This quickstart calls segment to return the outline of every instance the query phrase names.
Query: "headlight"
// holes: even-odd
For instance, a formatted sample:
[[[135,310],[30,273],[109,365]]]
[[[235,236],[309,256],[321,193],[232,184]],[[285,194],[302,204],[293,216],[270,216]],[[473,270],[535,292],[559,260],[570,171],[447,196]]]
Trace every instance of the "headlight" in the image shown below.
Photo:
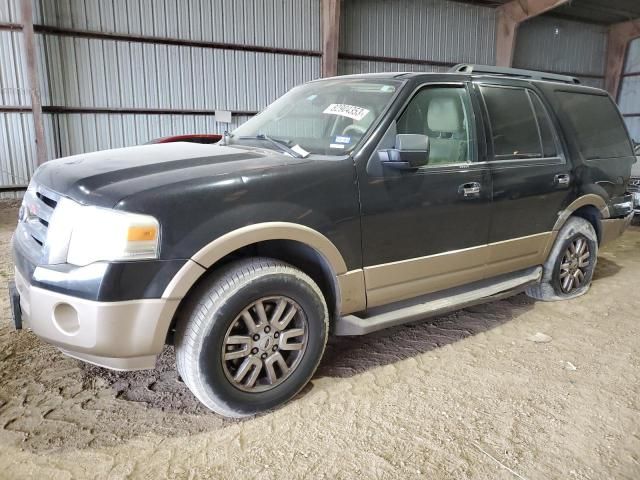
[[[160,230],[158,221],[152,216],[124,212],[100,207],[83,206],[63,197],[54,211],[47,240],[50,245],[52,257],[56,246],[68,245],[66,252],[66,262],[80,267],[99,261],[108,261],[150,259],[157,258]]]

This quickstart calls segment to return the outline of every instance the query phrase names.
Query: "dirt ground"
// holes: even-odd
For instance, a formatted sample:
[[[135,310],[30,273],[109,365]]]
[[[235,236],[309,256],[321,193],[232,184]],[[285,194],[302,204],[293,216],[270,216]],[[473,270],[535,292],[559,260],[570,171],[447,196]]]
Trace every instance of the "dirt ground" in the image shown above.
[[[173,350],[166,349],[155,372],[114,373],[69,359],[28,332],[11,329],[5,282],[13,275],[9,247],[17,210],[4,204],[0,208],[0,478],[227,478],[402,478],[571,479],[640,478],[640,227],[632,227],[620,240],[601,251],[592,291],[577,300],[558,303],[536,303],[523,295],[365,337],[333,339],[314,381],[293,401],[276,411],[243,421],[228,421],[203,409],[175,375]],[[531,341],[537,333],[548,335],[546,342]]]

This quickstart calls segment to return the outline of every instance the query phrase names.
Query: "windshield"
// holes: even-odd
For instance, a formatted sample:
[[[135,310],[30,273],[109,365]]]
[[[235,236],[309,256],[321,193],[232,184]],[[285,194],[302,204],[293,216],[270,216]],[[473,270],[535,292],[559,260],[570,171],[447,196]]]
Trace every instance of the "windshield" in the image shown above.
[[[274,102],[263,111],[233,131],[227,142],[231,144],[256,144],[268,148],[274,148],[274,141],[299,152],[335,155],[342,155],[350,152],[368,131],[389,104],[401,82],[388,79],[333,79],[308,83],[294,88]]]

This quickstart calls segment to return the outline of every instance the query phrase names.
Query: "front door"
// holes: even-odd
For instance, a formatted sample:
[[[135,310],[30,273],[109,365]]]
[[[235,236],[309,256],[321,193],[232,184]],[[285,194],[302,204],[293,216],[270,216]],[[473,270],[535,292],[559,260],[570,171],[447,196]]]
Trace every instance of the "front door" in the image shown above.
[[[478,163],[477,125],[468,88],[465,84],[432,84],[419,87],[391,125],[373,154],[364,165],[359,166],[364,273],[367,292],[367,306],[372,307],[460,285],[483,278],[486,260],[492,187],[490,174],[486,162]],[[428,164],[414,170],[398,170],[380,163],[378,151],[394,148],[397,134],[414,134],[427,135],[429,139]]]
[[[489,159],[493,181],[493,198],[489,238],[490,248],[487,269],[488,277],[543,264],[554,237],[552,231],[559,212],[568,201],[572,180],[569,166],[565,158],[553,123],[541,96],[532,89],[513,85],[501,85],[483,81],[477,84],[475,91],[484,107],[488,135]]]

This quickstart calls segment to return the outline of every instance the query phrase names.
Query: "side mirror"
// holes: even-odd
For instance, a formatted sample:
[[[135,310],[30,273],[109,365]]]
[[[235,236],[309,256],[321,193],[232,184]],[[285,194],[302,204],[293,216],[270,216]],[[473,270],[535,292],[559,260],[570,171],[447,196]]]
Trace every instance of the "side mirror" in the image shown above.
[[[414,170],[428,164],[429,150],[429,136],[418,134],[397,134],[395,142],[395,148],[386,150],[382,150],[378,152],[379,158],[382,164],[392,168],[404,170]]]

